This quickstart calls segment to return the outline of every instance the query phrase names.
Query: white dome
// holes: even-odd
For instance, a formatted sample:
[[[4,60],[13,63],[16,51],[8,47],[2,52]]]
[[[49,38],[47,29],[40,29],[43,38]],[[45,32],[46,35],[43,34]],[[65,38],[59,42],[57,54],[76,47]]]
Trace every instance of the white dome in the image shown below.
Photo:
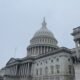
[[[34,36],[35,37],[42,37],[42,36],[54,38],[54,36],[52,32],[48,30],[48,27],[47,29],[46,25],[45,18],[42,24],[42,28],[35,33]]]
[[[58,43],[52,32],[48,30],[48,27],[47,29],[45,19],[44,17],[44,21],[43,21],[41,29],[36,32],[30,41],[30,44],[27,49],[28,50],[28,54],[34,56],[43,54],[47,52],[52,51],[58,48],[57,43]]]
[[[42,27],[40,30],[35,33],[34,37],[38,37],[43,36],[52,37],[53,38],[54,37],[52,33],[53,32],[51,32],[46,28],[48,27]]]
[[[52,32],[49,30],[48,29],[46,26],[45,18],[44,18],[41,29],[36,32],[30,42],[32,46],[33,43],[34,45],[36,44],[40,45],[38,44],[47,44],[57,46],[57,41]]]

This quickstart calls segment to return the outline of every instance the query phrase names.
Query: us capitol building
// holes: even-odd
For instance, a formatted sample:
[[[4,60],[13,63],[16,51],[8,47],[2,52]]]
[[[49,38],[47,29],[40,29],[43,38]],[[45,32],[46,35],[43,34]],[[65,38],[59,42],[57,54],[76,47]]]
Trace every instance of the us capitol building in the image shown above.
[[[72,36],[74,37],[74,41],[76,45],[75,48],[71,49],[69,49],[65,47],[60,47],[58,46],[58,42],[51,31],[48,30],[46,20],[45,22],[45,17],[44,20],[43,20],[41,29],[36,32],[33,37],[30,41],[30,45],[27,48],[27,56],[23,58],[19,59],[21,58],[11,58],[7,63],[3,70],[4,72],[3,80],[80,80],[80,27],[74,28],[73,31]]]

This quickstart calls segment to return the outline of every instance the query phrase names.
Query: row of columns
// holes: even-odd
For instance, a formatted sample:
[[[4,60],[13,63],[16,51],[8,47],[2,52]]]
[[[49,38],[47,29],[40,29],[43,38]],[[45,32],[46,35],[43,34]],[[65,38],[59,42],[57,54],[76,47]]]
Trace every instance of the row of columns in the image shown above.
[[[35,45],[36,44],[44,44],[42,43],[49,44],[53,44],[54,40],[53,42],[53,39],[47,38],[44,38],[40,39],[35,39],[31,41],[31,44]]]
[[[29,63],[29,62],[25,64],[21,64],[20,67],[19,72],[19,76],[26,76],[31,75],[31,69],[32,63]]]
[[[42,54],[46,54],[46,52],[49,52],[53,50],[53,47],[39,46],[41,47],[33,47],[28,49],[28,54],[31,55],[37,55]]]
[[[32,63],[28,62],[27,63],[19,65],[9,66],[11,67],[6,68],[5,75],[14,76],[18,75],[21,76],[27,76],[31,75],[31,69]]]
[[[17,73],[17,65],[12,65],[14,66],[7,67],[5,73],[5,75],[16,75]]]

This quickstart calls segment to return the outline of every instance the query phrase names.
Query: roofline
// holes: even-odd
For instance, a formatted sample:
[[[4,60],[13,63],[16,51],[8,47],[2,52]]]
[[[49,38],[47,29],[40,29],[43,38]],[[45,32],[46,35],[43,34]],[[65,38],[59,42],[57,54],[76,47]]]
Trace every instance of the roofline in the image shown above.
[[[72,54],[72,51],[70,49],[63,47],[60,48],[54,51],[47,54],[41,55],[42,56],[37,56],[36,59],[38,59],[49,56],[57,54],[60,52],[66,52],[70,54]]]

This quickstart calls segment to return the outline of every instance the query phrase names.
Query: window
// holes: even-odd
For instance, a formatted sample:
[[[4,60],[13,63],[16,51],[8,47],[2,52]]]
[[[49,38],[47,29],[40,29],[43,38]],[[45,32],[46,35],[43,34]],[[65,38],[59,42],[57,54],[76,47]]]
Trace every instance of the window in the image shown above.
[[[71,74],[71,70],[72,66],[70,64],[69,66],[69,74]]]
[[[55,59],[58,61],[59,61],[59,58]]]
[[[37,65],[38,67],[38,62]]]
[[[68,60],[70,63],[70,58]]]
[[[42,66],[42,61],[41,64]]]
[[[36,69],[36,74],[38,77],[38,69]]]
[[[42,75],[42,68],[40,68],[40,75]]]
[[[50,61],[53,62],[53,60]]]
[[[47,65],[47,60],[46,63]]]
[[[60,65],[56,65],[57,73],[60,73]]]
[[[51,66],[51,74],[54,74],[54,66]]]
[[[45,67],[45,75],[48,75],[48,67]]]

